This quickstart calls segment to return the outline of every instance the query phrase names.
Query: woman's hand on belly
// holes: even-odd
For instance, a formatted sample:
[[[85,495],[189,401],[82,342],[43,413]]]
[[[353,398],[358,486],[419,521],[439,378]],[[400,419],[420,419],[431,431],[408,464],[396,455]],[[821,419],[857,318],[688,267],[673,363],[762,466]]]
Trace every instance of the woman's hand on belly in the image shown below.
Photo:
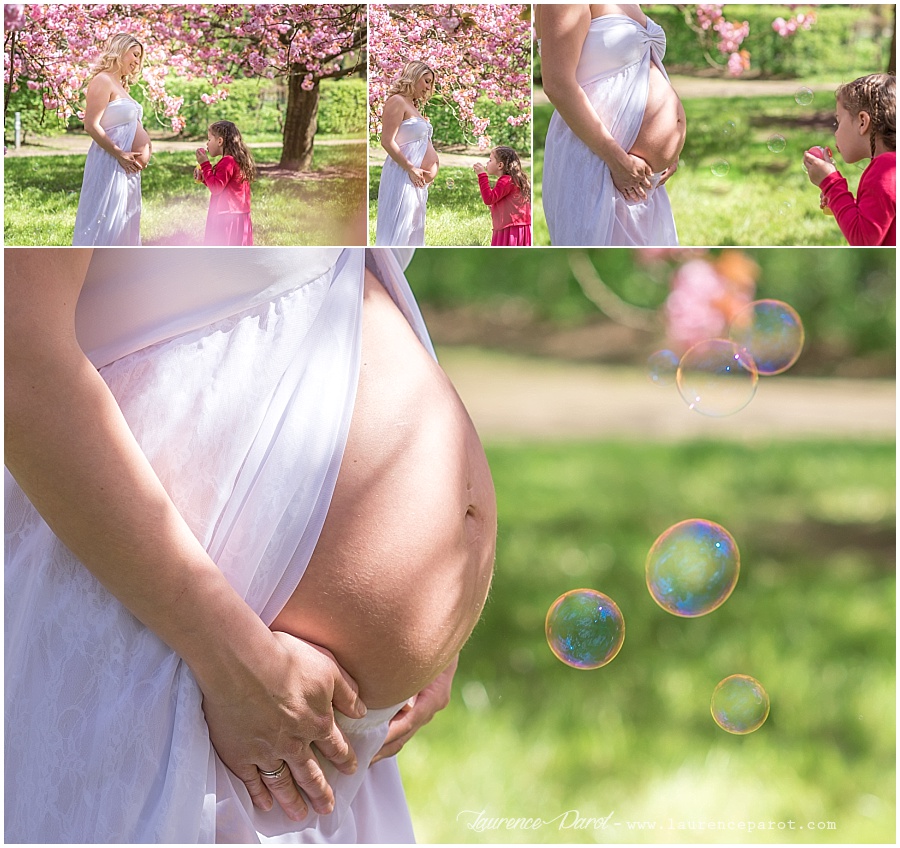
[[[409,701],[390,721],[388,733],[383,746],[373,758],[371,764],[383,759],[395,756],[409,740],[441,710],[450,703],[452,682],[458,663],[458,654],[443,672],[431,683]]]
[[[327,650],[284,633],[272,632],[274,651],[269,651],[251,675],[241,674],[241,668],[232,669],[232,677],[215,685],[203,684],[203,707],[209,728],[210,739],[223,762],[246,786],[254,805],[266,811],[271,808],[273,795],[291,819],[298,821],[306,817],[309,808],[297,788],[303,789],[317,814],[330,814],[334,805],[334,795],[312,750],[312,745],[342,773],[353,773],[357,766],[356,757],[334,719],[334,708],[352,718],[363,717],[365,710],[356,693],[356,685]],[[289,767],[279,780],[262,779],[260,770],[277,771],[283,762]]]
[[[678,161],[674,161],[668,168],[666,168],[663,172],[657,185],[657,188],[665,184],[672,175],[677,171],[678,167]]]
[[[646,189],[650,188],[652,171],[650,165],[640,157],[629,153],[620,158],[608,163],[615,188],[629,200],[638,200],[646,198]]]

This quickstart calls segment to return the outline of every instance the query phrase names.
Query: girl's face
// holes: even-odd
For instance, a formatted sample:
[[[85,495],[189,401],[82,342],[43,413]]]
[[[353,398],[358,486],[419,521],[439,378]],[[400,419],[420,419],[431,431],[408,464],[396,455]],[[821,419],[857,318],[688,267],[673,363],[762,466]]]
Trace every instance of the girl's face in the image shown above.
[[[836,106],[835,145],[847,163],[853,163],[871,155],[869,136],[870,123],[868,113],[863,112],[853,116],[838,99]]]
[[[421,76],[414,86],[414,93],[415,99],[422,100],[426,100],[432,96],[434,92],[434,83],[435,81],[433,72],[428,71]]]
[[[120,55],[118,60],[120,69],[123,75],[130,76],[136,73],[140,65],[143,51],[139,45],[134,45]]]
[[[498,176],[504,173],[502,165],[497,158],[495,151],[492,150],[488,161],[485,167],[485,172],[493,176]]]
[[[213,157],[222,156],[224,145],[224,138],[214,136],[211,131],[208,130],[208,139],[206,148],[209,155]]]

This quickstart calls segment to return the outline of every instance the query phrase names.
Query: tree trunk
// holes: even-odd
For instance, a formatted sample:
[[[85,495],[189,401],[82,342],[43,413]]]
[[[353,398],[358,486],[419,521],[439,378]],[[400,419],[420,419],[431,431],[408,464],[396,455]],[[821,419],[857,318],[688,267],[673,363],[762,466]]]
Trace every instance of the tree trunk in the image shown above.
[[[307,169],[312,161],[314,139],[317,127],[317,116],[320,92],[318,79],[314,81],[313,87],[309,90],[305,90],[300,86],[304,79],[304,74],[300,72],[299,66],[293,65],[289,75],[288,96],[283,138],[283,148],[280,167],[284,169],[299,171]]]

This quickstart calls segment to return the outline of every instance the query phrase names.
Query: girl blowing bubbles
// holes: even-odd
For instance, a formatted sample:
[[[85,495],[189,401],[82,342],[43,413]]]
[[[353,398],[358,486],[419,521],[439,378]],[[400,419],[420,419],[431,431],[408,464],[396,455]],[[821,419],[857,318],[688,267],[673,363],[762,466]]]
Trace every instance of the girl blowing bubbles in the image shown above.
[[[531,187],[527,176],[523,170],[517,153],[510,147],[499,146],[492,149],[487,165],[476,164],[472,166],[478,176],[479,186],[484,203],[490,206],[493,226],[491,246],[514,246],[531,245],[531,207],[530,203]],[[488,175],[499,177],[492,189]]]
[[[227,121],[218,121],[209,126],[207,148],[198,148],[196,152],[199,169],[198,179],[210,189],[211,195],[204,240],[204,245],[226,245],[247,246],[253,244],[252,224],[250,214],[251,193],[250,184],[258,174],[252,155],[243,142],[240,132],[234,123]],[[209,161],[208,156],[223,157],[213,166]]]
[[[810,181],[821,188],[822,203],[831,209],[841,230],[852,246],[896,245],[896,160],[895,117],[896,109],[895,76],[886,74],[873,74],[843,85],[836,91],[836,147],[848,164],[869,157],[871,161],[861,177],[856,198],[849,192],[847,182],[833,164],[808,151],[803,155]]]

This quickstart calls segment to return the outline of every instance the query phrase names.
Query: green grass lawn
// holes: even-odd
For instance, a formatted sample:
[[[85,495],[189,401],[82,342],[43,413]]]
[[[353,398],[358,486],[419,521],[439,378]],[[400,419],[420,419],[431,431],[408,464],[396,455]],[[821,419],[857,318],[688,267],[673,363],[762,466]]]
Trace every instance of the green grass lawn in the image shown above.
[[[847,245],[833,218],[819,211],[819,190],[810,183],[802,167],[802,151],[814,145],[829,145],[834,149],[831,105],[818,104],[818,110],[799,106],[790,95],[738,98],[733,97],[684,99],[687,121],[687,136],[678,171],[667,184],[681,245],[701,246],[740,245]],[[546,104],[535,107],[535,177],[534,244],[549,244],[549,235],[540,201],[544,144],[553,107]],[[835,151],[838,166],[854,194],[867,159],[860,164],[846,165]],[[783,150],[769,150],[769,140],[776,135],[784,140]],[[715,168],[722,176],[713,173],[713,167],[721,161],[728,165]]]
[[[429,189],[426,220],[425,244],[438,246],[483,246],[490,245],[492,230],[490,209],[482,200],[476,175],[470,167],[441,167],[435,181]],[[378,189],[382,166],[370,166],[369,177],[369,243],[374,245],[376,229]]]
[[[427,842],[891,843],[895,835],[895,713],[894,444],[775,443],[753,446],[699,442],[673,446],[635,443],[488,446],[500,513],[495,580],[482,620],[463,653],[451,703],[399,756],[419,841]],[[655,538],[670,525],[691,516],[718,521],[734,535],[741,552],[741,575],[734,593],[721,608],[699,619],[678,619],[658,608],[645,588],[643,561]],[[574,670],[554,659],[543,636],[546,611],[557,595],[580,586],[602,590],[617,601],[627,622],[624,647],[610,665],[594,671]],[[761,729],[747,736],[730,736],[711,721],[709,701],[717,681],[738,672],[760,679],[771,698],[771,714]],[[480,812],[486,817],[560,819],[533,830],[501,828],[480,832],[473,827]],[[575,809],[583,819],[611,817],[605,830],[572,827]],[[735,831],[697,831],[696,822],[734,823]],[[629,830],[628,821],[655,823],[652,830]],[[774,827],[749,833],[741,821]]]
[[[252,215],[256,245],[300,245],[363,244],[364,238],[366,176],[363,145],[316,146],[311,171],[295,177],[262,175],[252,186]],[[6,245],[71,245],[85,159],[83,155],[8,157],[5,162],[5,204],[4,233]],[[202,244],[210,192],[191,178],[196,159],[191,152],[161,152],[154,155],[151,165],[142,175],[143,204],[141,230],[143,244]],[[280,148],[257,148],[253,152],[258,165],[275,166],[280,158]]]

